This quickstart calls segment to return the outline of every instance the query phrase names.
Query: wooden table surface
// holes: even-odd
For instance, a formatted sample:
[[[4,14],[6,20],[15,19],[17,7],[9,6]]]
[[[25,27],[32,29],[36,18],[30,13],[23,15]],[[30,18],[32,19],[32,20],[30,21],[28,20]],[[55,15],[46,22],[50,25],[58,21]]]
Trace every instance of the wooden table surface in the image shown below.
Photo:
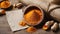
[[[4,16],[0,16],[0,34],[29,34],[31,33],[28,33],[24,30],[19,31],[15,32],[12,32],[8,24],[6,17],[6,15],[2,15]],[[60,30],[57,32],[56,33],[51,31],[45,31],[41,29],[39,29],[35,32],[31,34],[59,34],[60,34]]]
[[[30,34],[32,33],[28,33],[24,30],[19,31],[15,32],[12,32],[8,24],[6,17],[6,15],[2,15],[4,16],[0,16],[0,34]],[[51,31],[45,31],[41,29],[39,29],[35,32],[31,34],[60,34],[60,30],[57,32],[56,33]]]

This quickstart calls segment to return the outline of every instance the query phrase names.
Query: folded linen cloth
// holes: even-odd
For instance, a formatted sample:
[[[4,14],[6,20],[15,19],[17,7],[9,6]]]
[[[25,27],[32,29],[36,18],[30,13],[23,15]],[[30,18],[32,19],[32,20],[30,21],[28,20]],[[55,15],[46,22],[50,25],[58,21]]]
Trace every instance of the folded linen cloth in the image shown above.
[[[8,23],[12,31],[15,31],[27,28],[28,27],[30,26],[24,26],[24,27],[19,25],[19,23],[23,18],[23,14],[22,9],[17,10],[19,9],[15,10],[9,11],[6,11],[6,15]]]

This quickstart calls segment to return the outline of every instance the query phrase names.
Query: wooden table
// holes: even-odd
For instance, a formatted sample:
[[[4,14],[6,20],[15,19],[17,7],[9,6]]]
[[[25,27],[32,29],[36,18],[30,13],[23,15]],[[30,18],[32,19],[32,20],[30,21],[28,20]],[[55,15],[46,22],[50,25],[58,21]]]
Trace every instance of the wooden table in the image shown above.
[[[8,24],[6,17],[6,15],[2,15],[4,16],[0,16],[0,34],[29,34],[31,33],[29,33],[24,30],[19,31],[15,32],[12,32]],[[50,31],[45,31],[41,29],[39,29],[35,32],[31,34],[59,34],[60,34],[60,29],[57,33]]]
[[[0,34],[29,34],[31,33],[28,33],[24,30],[19,31],[15,32],[12,32],[8,24],[6,17],[6,15],[2,15],[4,16],[0,16]],[[60,34],[60,29],[59,31],[55,33],[51,31],[45,31],[41,29],[39,29],[35,32],[31,34],[59,34]]]

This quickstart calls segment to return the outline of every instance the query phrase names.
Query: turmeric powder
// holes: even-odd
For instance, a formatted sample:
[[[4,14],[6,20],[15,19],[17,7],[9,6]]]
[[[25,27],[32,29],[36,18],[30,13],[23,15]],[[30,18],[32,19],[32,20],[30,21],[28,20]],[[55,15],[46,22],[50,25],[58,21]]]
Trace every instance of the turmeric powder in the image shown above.
[[[19,25],[24,26],[27,24],[22,20],[20,23],[19,21]]]
[[[0,3],[0,8],[6,8],[10,7],[10,2],[8,1],[4,1]]]
[[[30,24],[33,25],[38,23],[36,22],[39,22],[42,16],[42,12],[41,11],[37,9],[32,9],[34,10],[30,10],[27,14],[24,15],[25,20]]]
[[[29,32],[35,32],[36,30],[37,29],[33,27],[29,27],[29,29],[28,27],[26,31]]]

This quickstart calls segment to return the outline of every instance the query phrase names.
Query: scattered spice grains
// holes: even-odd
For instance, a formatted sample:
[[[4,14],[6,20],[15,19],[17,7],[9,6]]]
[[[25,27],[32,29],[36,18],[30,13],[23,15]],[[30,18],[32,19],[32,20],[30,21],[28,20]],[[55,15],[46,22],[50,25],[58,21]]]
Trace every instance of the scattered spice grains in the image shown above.
[[[19,25],[24,26],[27,24],[23,21],[22,20],[19,24]]]
[[[32,27],[30,27],[25,31],[30,32],[35,32],[36,30],[36,28]]]

